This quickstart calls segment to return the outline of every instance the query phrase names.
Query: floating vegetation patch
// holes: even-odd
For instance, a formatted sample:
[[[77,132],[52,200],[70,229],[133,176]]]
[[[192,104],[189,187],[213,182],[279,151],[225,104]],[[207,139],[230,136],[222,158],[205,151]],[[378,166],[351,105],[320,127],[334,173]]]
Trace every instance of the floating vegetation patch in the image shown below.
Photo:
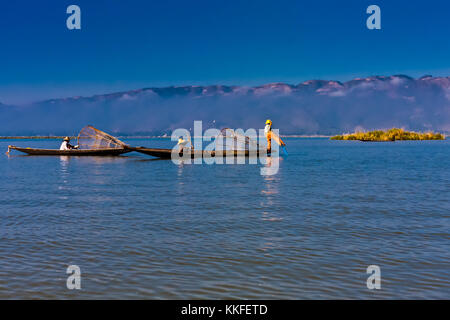
[[[421,133],[410,131],[406,131],[403,129],[395,128],[387,130],[377,130],[366,132],[357,132],[349,134],[339,135],[334,136],[329,139],[334,140],[343,140],[376,141],[391,141],[414,140],[445,140],[445,135],[438,133],[431,132]]]

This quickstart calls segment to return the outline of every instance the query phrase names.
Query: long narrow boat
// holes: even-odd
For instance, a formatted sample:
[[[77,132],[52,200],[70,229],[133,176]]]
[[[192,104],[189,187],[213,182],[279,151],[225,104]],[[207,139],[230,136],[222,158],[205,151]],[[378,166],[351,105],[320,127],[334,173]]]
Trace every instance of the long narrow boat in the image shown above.
[[[235,150],[213,151],[208,151],[202,150],[190,151],[189,149],[188,154],[190,154],[192,159],[198,157],[228,157],[226,156],[240,157],[242,156],[247,157],[256,155],[257,156],[265,156],[269,154],[264,150],[256,150],[252,151],[246,150]],[[163,159],[171,159],[172,155],[172,149],[149,148],[141,147],[130,147],[131,151],[135,151],[152,156]],[[180,156],[184,155],[182,151],[179,155]]]
[[[114,148],[92,149],[76,149],[66,150],[48,149],[44,149],[24,148],[13,146],[9,146],[7,150],[16,150],[25,153],[29,155],[36,155],[59,156],[115,156],[126,153],[133,151],[128,148]]]

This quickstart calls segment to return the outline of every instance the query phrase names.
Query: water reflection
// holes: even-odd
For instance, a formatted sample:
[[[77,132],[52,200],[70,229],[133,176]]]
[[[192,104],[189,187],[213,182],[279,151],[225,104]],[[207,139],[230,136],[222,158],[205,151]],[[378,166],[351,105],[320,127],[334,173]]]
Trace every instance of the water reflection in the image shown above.
[[[264,210],[262,216],[262,220],[267,221],[281,221],[282,219],[280,210],[274,209],[274,207],[276,204],[276,198],[279,197],[279,193],[280,171],[276,175],[262,175],[263,179],[263,188],[261,192],[262,197],[261,206]],[[276,160],[272,157],[266,157],[265,161],[264,166],[267,170],[271,170],[275,164],[277,167],[279,163],[274,162],[282,160],[279,156]],[[278,168],[278,172],[282,169]]]
[[[185,164],[183,161],[180,161],[177,165],[177,174],[178,178],[182,178],[183,174],[183,171]]]
[[[69,162],[70,158],[69,156],[60,156],[60,161],[62,165],[63,166],[67,168],[67,163]]]
[[[61,156],[59,157],[60,169],[59,173],[60,171],[61,182],[59,186],[58,185],[58,190],[62,190],[65,191],[69,189],[67,185],[69,177],[68,167],[69,165],[70,157],[68,156]],[[59,197],[59,199],[66,200],[69,198],[67,197],[64,192],[63,195]]]
[[[79,162],[83,163],[96,164],[98,165],[114,163],[122,163],[125,161],[127,161],[127,157],[123,156],[95,156],[91,157],[90,156],[86,157],[76,157]]]

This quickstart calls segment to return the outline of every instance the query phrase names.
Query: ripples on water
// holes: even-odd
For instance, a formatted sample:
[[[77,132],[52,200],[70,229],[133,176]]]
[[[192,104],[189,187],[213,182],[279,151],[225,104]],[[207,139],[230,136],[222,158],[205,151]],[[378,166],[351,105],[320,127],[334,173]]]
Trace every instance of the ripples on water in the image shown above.
[[[135,154],[113,158],[66,158],[62,157],[0,156],[0,298],[144,298],[148,299],[221,298],[251,299],[360,298],[450,298],[449,233],[450,141],[377,143],[342,142],[323,139],[287,139],[289,157],[281,160],[279,174],[267,178],[259,174],[260,165],[175,165],[170,161],[152,160],[147,156]],[[382,289],[375,292],[366,288],[366,267],[373,264],[381,266]],[[71,264],[80,266],[82,274],[81,291],[66,289],[66,267]],[[0,150],[6,150],[8,144],[36,147],[57,147],[59,141],[0,141]],[[170,146],[170,140],[128,140],[132,145]]]

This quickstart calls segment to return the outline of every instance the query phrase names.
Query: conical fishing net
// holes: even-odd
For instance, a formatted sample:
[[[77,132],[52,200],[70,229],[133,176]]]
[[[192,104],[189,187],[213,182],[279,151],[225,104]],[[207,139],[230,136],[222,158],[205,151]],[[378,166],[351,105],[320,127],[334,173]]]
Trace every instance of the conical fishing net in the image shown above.
[[[223,128],[215,140],[216,146],[216,150],[256,150],[260,147],[257,141],[234,130],[229,128]]]
[[[118,139],[114,137],[91,126],[85,126],[80,132],[78,138],[78,145],[80,149],[109,149],[107,148],[121,149],[127,146],[127,145]]]

